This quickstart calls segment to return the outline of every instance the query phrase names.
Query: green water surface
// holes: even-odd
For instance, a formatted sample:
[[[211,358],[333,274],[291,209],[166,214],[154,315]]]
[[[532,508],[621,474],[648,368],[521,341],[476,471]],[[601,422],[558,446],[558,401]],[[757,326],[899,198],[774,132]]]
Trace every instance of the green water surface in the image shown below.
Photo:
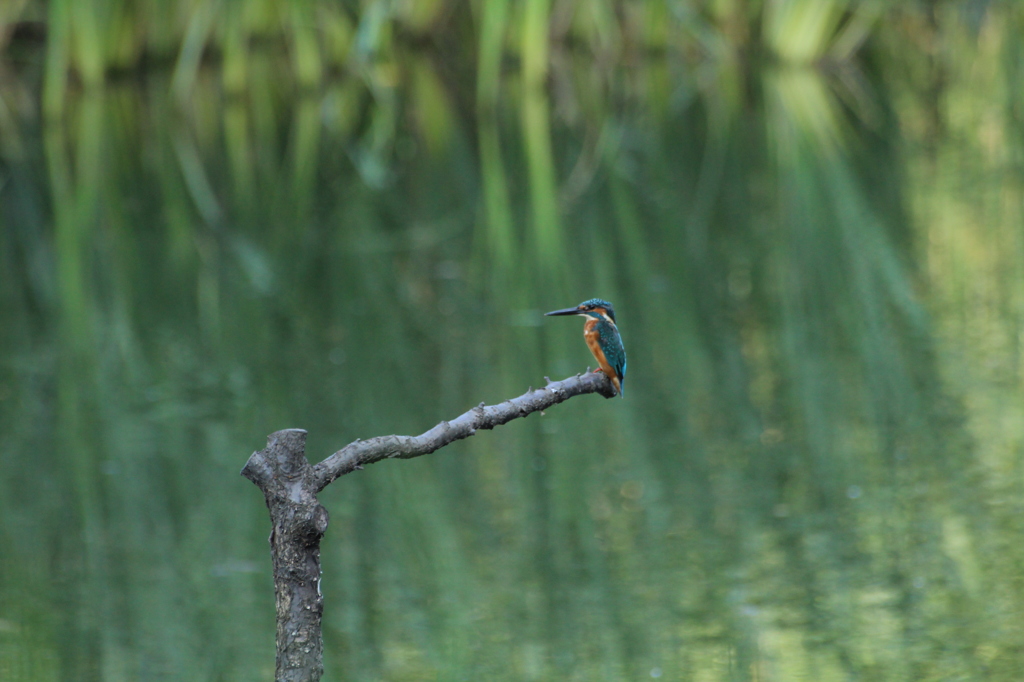
[[[98,87],[69,83],[56,116],[39,105],[47,57],[28,48],[18,54],[3,89],[0,132],[0,680],[272,680],[274,604],[263,497],[238,471],[272,430],[305,427],[314,462],[358,437],[419,433],[482,402],[494,403],[592,366],[578,319],[541,316],[596,295],[613,301],[630,362],[624,401],[584,396],[412,461],[383,462],[338,480],[319,496],[332,518],[322,546],[326,680],[1018,681],[1024,678],[1024,49],[1020,11],[996,2],[979,13],[882,17],[856,55],[840,63],[648,50],[609,63],[572,44],[552,49],[548,64],[486,62],[503,75],[485,80],[450,50],[413,41],[305,88],[293,83],[274,44],[252,49],[239,92],[216,63],[199,67],[185,90],[173,65],[113,75]]]

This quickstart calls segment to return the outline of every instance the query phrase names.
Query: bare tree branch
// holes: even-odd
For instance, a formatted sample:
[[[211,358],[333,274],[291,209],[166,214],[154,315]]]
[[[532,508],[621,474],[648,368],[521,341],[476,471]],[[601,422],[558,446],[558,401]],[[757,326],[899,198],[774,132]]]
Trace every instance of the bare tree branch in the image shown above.
[[[431,453],[450,443],[552,406],[577,395],[598,393],[610,399],[617,395],[612,383],[603,373],[588,373],[556,382],[548,381],[546,386],[493,406],[479,405],[451,421],[441,423],[419,436],[384,436],[351,443],[312,467],[304,453],[306,431],[299,429],[289,429],[269,434],[266,448],[252,454],[241,473],[263,491],[270,514],[273,528],[270,538],[277,609],[277,670],[275,679],[279,682],[317,682],[323,674],[323,649],[322,626],[323,599],[320,587],[320,542],[328,523],[328,511],[318,503],[316,495],[335,479],[371,463],[391,458],[410,458]]]
[[[392,435],[354,441],[316,465],[313,470],[318,492],[339,477],[372,463],[391,458],[407,459],[429,454],[452,442],[472,436],[480,429],[490,429],[531,413],[544,410],[573,396],[598,392],[607,398],[616,397],[615,389],[603,372],[588,373],[553,383],[546,377],[548,384],[542,389],[531,389],[525,394],[496,405],[486,406],[482,403],[451,421],[443,421],[419,436],[404,436]]]
[[[320,588],[320,541],[328,525],[328,511],[319,504],[313,491],[312,469],[304,453],[306,431],[299,429],[287,429],[270,434],[265,450],[254,452],[241,472],[264,492],[272,523],[270,538],[276,601],[277,682],[316,682],[323,674],[323,656],[322,622],[323,600]]]

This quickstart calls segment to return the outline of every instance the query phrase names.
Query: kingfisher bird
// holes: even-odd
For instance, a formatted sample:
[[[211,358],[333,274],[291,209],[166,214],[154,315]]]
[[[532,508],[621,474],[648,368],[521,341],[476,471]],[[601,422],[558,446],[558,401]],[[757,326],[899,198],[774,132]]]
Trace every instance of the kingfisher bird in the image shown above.
[[[585,317],[584,336],[588,346],[600,366],[596,371],[603,371],[611,380],[619,396],[623,396],[622,384],[625,377],[627,361],[623,344],[616,325],[614,309],[611,303],[602,299],[594,298],[585,301],[574,307],[549,312],[544,315],[551,316],[579,315]]]

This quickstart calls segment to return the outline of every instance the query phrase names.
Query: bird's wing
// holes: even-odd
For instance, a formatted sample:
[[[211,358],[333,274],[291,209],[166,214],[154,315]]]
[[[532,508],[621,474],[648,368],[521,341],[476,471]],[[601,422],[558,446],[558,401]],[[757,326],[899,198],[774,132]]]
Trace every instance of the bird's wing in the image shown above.
[[[621,381],[625,378],[627,361],[626,356],[619,332],[615,326],[611,325],[604,325],[601,330],[602,336],[611,343],[606,343],[606,356],[609,363]]]

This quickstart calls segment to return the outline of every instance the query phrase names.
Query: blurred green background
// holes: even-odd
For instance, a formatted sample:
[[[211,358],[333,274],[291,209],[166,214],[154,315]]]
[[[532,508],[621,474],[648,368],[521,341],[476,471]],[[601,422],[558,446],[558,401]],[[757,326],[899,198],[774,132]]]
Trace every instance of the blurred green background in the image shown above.
[[[481,401],[496,402],[593,365],[575,321],[543,319],[540,313],[598,295],[614,301],[630,359],[625,401],[586,396],[413,461],[383,463],[339,480],[320,495],[332,518],[323,546],[327,680],[683,680],[687,681],[1022,680],[1024,672],[1024,7],[1013,1],[885,0],[293,0],[6,0],[0,15],[0,680],[272,680],[274,619],[266,511],[261,494],[237,472],[275,429],[306,427],[313,462],[358,437],[421,432]]]

